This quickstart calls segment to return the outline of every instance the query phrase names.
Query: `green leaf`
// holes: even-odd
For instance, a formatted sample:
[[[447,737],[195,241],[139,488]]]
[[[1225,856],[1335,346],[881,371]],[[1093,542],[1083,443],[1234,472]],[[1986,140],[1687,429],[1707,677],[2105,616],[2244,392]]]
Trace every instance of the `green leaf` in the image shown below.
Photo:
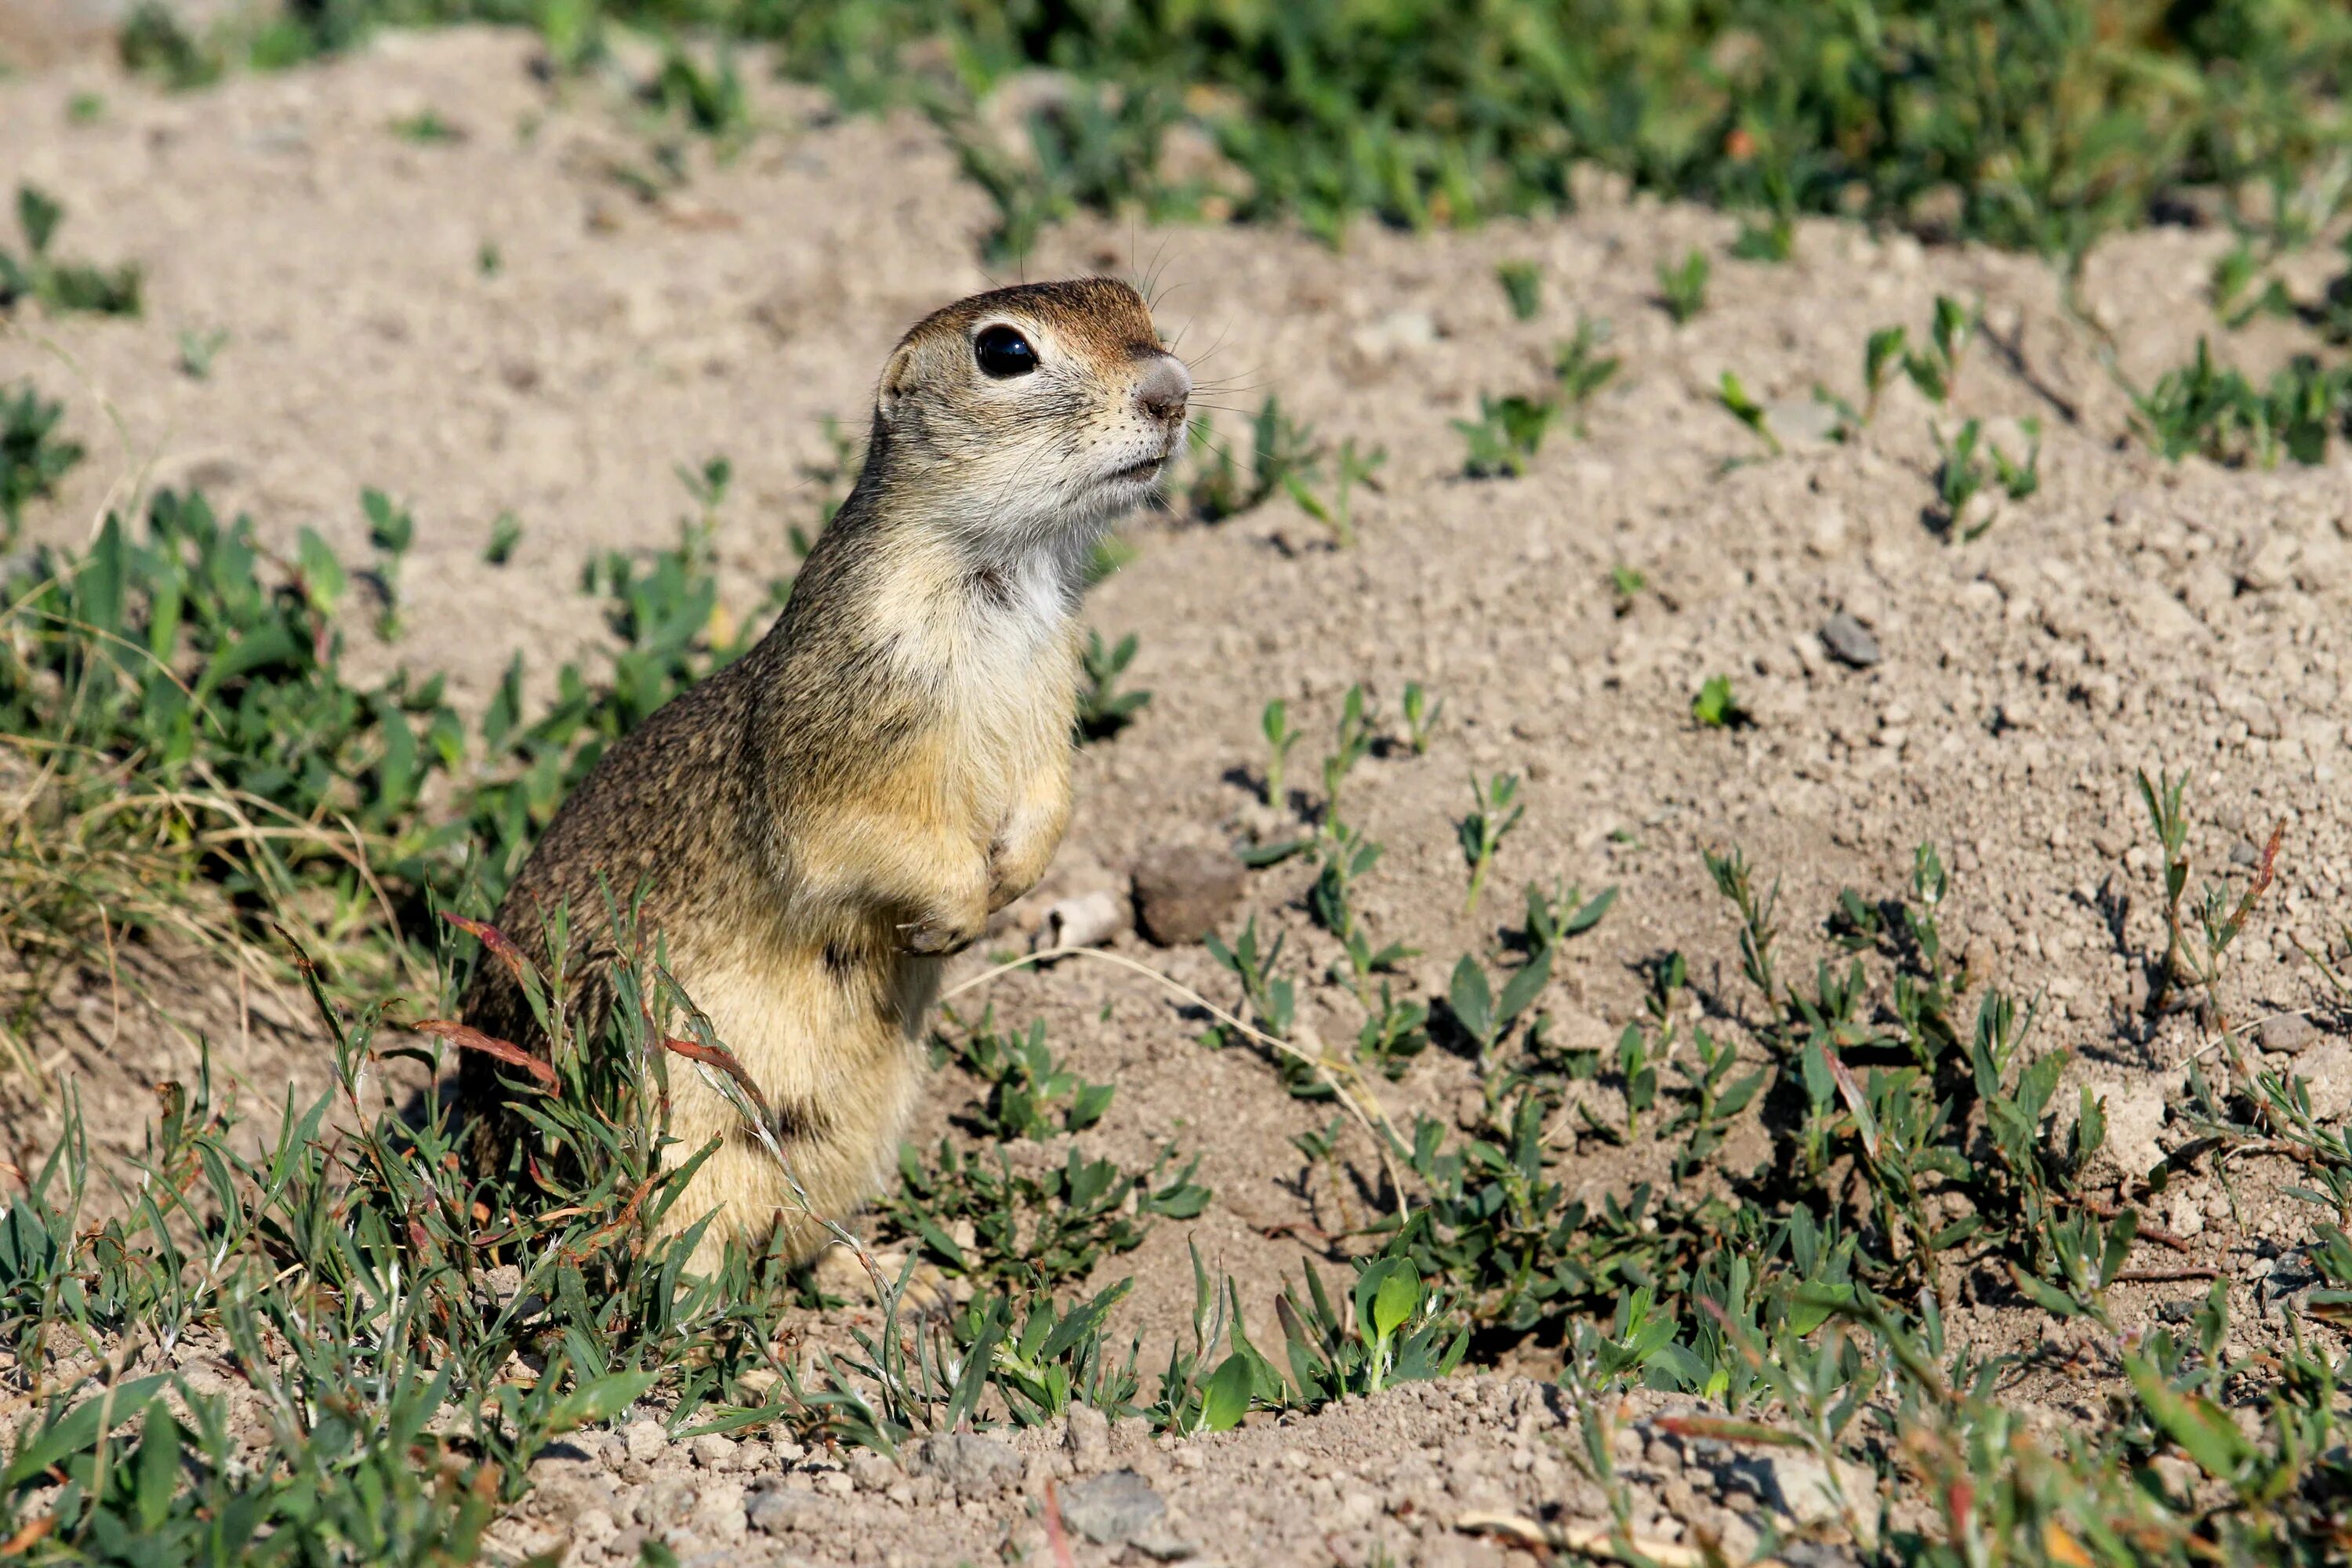
[[[2127,1353],[2124,1358],[2128,1377],[2152,1418],[2210,1477],[2234,1482],[2258,1453],[2227,1414],[2205,1398],[2175,1391],[2150,1363],[2139,1355]]]
[[[142,1416],[152,1397],[171,1380],[165,1374],[140,1378],[95,1394],[58,1418],[16,1452],[5,1469],[0,1469],[0,1493],[14,1491],[55,1465],[94,1447],[101,1437],[101,1422],[107,1431]]]
[[[1605,889],[1580,908],[1560,925],[1559,935],[1563,938],[1578,935],[1597,924],[1617,900],[1620,889],[1613,885]]]
[[[660,1377],[658,1372],[622,1372],[596,1378],[573,1390],[549,1410],[542,1431],[553,1436],[597,1422],[608,1420],[640,1399]]]
[[[1482,1046],[1491,1044],[1496,1033],[1492,992],[1485,972],[1471,955],[1464,954],[1457,963],[1449,984],[1448,1001],[1459,1022]]]
[[[1514,973],[1504,987],[1496,1012],[1497,1028],[1507,1028],[1541,992],[1550,977],[1553,949],[1547,946],[1528,963]]]
[[[1202,1425],[1206,1431],[1222,1432],[1235,1426],[1248,1412],[1255,1376],[1250,1357],[1238,1352],[1228,1355],[1213,1374],[1202,1393]]]
[[[2043,1310],[2062,1318],[2072,1318],[2083,1315],[2083,1309],[2071,1295],[2011,1263],[2009,1267],[2013,1279],[2019,1289]]]
[[[1419,1310],[1423,1298],[1423,1286],[1415,1266],[1408,1259],[1399,1258],[1395,1268],[1382,1280],[1374,1298],[1372,1320],[1377,1336],[1383,1340],[1392,1337]]]

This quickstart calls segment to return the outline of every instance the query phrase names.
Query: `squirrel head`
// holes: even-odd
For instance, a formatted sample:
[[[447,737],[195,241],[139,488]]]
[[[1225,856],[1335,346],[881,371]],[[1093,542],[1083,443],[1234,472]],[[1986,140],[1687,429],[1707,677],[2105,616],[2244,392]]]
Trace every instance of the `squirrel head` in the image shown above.
[[[1144,299],[1127,284],[1106,277],[1003,288],[966,299],[933,313],[906,332],[879,378],[868,466],[886,463],[894,511],[907,508],[990,552],[1066,542],[1146,499],[1181,445],[1192,378],[1160,338]]]

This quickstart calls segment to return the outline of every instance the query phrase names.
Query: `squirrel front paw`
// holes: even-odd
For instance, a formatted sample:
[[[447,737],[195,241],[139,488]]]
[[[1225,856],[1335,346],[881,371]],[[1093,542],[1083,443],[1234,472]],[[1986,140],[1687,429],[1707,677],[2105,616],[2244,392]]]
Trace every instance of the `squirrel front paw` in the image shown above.
[[[980,940],[985,930],[985,915],[950,914],[945,911],[934,911],[916,921],[900,924],[898,929],[900,952],[921,956],[946,957],[961,952]]]

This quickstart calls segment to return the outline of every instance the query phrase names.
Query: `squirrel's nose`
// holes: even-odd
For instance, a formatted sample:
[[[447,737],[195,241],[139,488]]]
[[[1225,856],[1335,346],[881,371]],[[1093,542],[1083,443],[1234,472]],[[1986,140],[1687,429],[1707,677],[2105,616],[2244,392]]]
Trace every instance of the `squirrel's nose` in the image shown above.
[[[1154,361],[1137,384],[1134,395],[1137,405],[1146,416],[1162,425],[1172,425],[1181,420],[1186,411],[1192,381],[1185,366],[1172,356],[1162,354]]]

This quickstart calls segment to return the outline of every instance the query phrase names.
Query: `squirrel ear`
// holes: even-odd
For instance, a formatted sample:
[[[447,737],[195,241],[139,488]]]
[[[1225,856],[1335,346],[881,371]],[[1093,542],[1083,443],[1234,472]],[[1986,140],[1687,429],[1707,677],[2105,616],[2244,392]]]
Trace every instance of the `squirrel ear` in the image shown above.
[[[913,345],[900,347],[894,353],[882,373],[877,395],[877,412],[887,421],[893,416],[900,401],[913,387],[917,379],[917,355]]]

